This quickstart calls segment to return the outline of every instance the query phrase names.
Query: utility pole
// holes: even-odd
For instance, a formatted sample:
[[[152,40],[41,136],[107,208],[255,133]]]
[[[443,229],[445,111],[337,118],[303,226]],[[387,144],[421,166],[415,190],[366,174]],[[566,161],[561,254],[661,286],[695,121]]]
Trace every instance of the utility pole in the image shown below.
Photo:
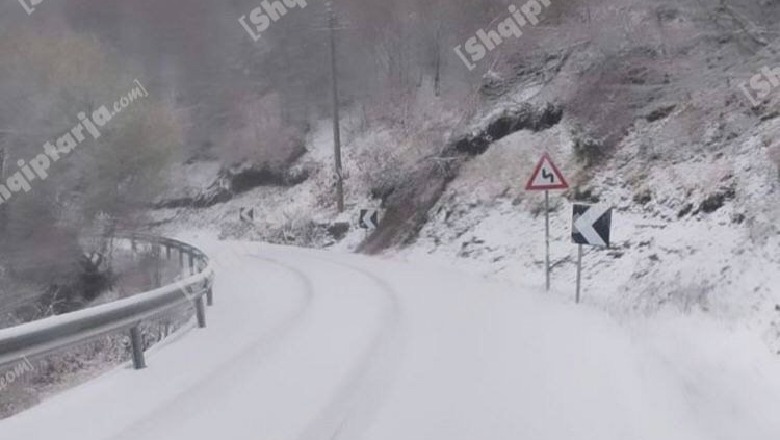
[[[330,40],[331,69],[332,83],[333,113],[334,160],[335,162],[336,190],[337,208],[339,213],[344,212],[344,199],[343,178],[341,154],[340,124],[339,109],[338,81],[337,74],[336,47],[336,34],[337,18],[333,6],[332,1],[328,0],[327,4],[329,16]]]
[[[440,98],[441,72],[441,51],[440,47],[441,29],[441,22],[437,28],[435,38],[435,63],[434,86],[435,96]]]
[[[8,205],[4,203],[0,208],[0,233],[5,234],[7,228],[8,218]],[[7,150],[4,146],[0,148],[0,180],[5,182],[7,154]]]

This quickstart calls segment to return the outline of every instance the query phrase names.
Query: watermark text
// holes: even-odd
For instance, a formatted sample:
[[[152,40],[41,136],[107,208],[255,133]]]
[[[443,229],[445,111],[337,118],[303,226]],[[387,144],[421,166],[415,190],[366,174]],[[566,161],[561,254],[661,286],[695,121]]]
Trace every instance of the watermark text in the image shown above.
[[[22,7],[24,8],[28,15],[33,15],[31,14],[35,11],[35,7],[43,2],[43,0],[18,0]]]
[[[468,39],[464,45],[459,45],[453,49],[458,56],[470,71],[474,70],[477,62],[485,58],[487,54],[495,49],[510,37],[520,38],[523,34],[522,28],[528,25],[535,26],[540,22],[544,8],[551,6],[550,0],[529,0],[519,8],[513,4],[509,6],[510,17],[502,21],[493,29],[486,31],[482,29],[478,30],[475,35]],[[464,48],[466,53],[462,52]]]
[[[0,370],[0,393],[20,379],[26,374],[36,371],[34,367],[26,357],[22,361],[4,371]]]
[[[259,41],[262,33],[266,31],[270,26],[272,22],[276,22],[286,15],[289,9],[296,7],[304,8],[308,5],[306,0],[263,0],[260,5],[248,13],[249,23],[247,21],[247,15],[241,16],[238,21],[255,42]]]
[[[739,85],[740,88],[751,103],[755,107],[759,106],[764,99],[770,96],[773,90],[780,85],[780,67],[772,68],[765,66],[747,82],[744,82]]]
[[[102,134],[99,129],[104,126],[133,102],[149,96],[142,84],[136,79],[133,84],[137,85],[127,94],[111,105],[111,109],[105,105],[96,109],[89,119],[84,111],[76,114],[80,122],[69,131],[58,138],[54,142],[48,141],[43,146],[44,151],[29,161],[20,158],[17,163],[19,170],[7,178],[4,184],[0,184],[0,206],[12,198],[13,194],[21,191],[28,192],[32,189],[31,183],[37,178],[45,181],[49,176],[48,171],[51,165],[56,162],[63,156],[69,154],[81,143],[87,139],[87,134],[94,139],[100,138]]]

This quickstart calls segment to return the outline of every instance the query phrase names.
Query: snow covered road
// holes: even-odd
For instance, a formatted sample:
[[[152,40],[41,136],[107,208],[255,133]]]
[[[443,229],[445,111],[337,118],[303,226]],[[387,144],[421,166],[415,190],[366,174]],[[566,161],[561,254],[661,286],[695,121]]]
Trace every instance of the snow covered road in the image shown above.
[[[598,311],[566,304],[544,295],[469,277],[447,269],[405,265],[389,261],[256,244],[205,241],[198,243],[217,262],[216,306],[208,310],[208,329],[183,333],[150,351],[147,370],[119,369],[0,423],[0,439],[115,440],[180,440],[247,439],[290,440],[531,439],[535,440],[730,439],[743,421],[745,440],[776,439],[780,426],[771,415],[780,408],[780,381],[753,381],[742,393],[718,394],[718,372],[737,382],[758,371],[762,379],[780,371],[768,356],[737,371],[718,363],[728,355],[699,364],[679,362],[692,354],[680,342],[667,351],[663,342],[680,336],[636,335]],[[740,394],[737,399],[703,405],[697,377],[688,367],[704,369],[707,389],[725,399]],[[759,414],[748,414],[751,392],[761,390]],[[734,388],[741,384],[729,382],[723,386]]]

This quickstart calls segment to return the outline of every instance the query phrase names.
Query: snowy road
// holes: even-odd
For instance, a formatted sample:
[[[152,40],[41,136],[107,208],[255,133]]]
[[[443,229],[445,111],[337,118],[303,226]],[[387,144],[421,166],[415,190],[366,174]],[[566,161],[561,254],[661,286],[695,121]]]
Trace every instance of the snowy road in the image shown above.
[[[697,358],[678,344],[668,351],[656,332],[642,339],[597,311],[565,304],[541,294],[470,278],[446,269],[403,265],[386,261],[264,245],[208,242],[199,243],[217,262],[216,306],[209,310],[207,330],[186,332],[153,349],[148,356],[149,369],[138,371],[123,367],[0,423],[2,440],[43,439],[72,440],[180,440],[247,439],[290,440],[531,439],[535,440],[730,439],[736,431],[753,440],[776,439],[780,425],[772,415],[780,408],[780,383],[769,376],[780,372],[768,357],[739,369],[716,356],[701,365],[684,361]],[[767,380],[750,382],[739,392],[743,375],[758,375]],[[709,392],[724,400],[700,405]],[[709,368],[700,382],[697,368]],[[751,413],[751,398],[761,406]]]

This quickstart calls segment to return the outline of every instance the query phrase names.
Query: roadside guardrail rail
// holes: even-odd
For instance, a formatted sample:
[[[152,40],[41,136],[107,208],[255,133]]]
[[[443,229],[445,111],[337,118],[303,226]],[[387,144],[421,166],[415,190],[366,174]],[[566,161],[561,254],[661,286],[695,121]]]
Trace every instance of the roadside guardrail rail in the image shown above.
[[[138,246],[150,246],[155,254],[170,260],[177,256],[184,278],[166,285],[109,303],[25,323],[18,326],[0,330],[0,368],[24,359],[37,359],[107,335],[128,332],[131,344],[133,364],[136,369],[144,369],[146,365],[139,327],[141,323],[162,315],[178,307],[191,303],[194,307],[199,327],[206,328],[204,297],[207,305],[213,305],[213,291],[214,271],[206,254],[193,246],[178,240],[150,235],[133,233],[119,234],[104,239],[112,240],[112,245],[122,242],[128,243],[134,252]]]

